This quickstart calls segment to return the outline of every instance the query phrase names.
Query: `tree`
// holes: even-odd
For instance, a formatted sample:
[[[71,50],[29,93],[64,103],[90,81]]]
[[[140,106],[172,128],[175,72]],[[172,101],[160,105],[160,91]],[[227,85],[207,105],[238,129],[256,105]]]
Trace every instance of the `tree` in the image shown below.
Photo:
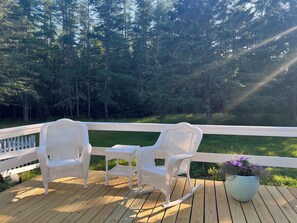
[[[36,92],[35,85],[38,79],[38,74],[36,71],[36,63],[34,60],[34,56],[32,52],[36,44],[34,37],[35,27],[33,22],[35,18],[32,12],[33,5],[26,1],[20,1],[20,5],[13,1],[9,1],[7,2],[1,2],[4,9],[4,12],[1,17],[3,24],[0,36],[2,42],[0,52],[1,50],[2,64],[2,76],[4,77],[2,95],[7,98],[1,100],[8,105],[21,106],[23,109],[23,117],[25,121],[29,121],[29,114],[31,106],[30,100],[38,98],[38,93]]]
[[[98,0],[93,2],[95,11],[97,18],[97,22],[94,28],[95,33],[100,46],[103,57],[102,64],[102,71],[97,73],[102,76],[98,80],[104,81],[100,87],[101,89],[100,94],[100,98],[104,105],[104,110],[105,118],[109,118],[109,108],[114,102],[113,97],[113,93],[111,89],[111,74],[117,71],[116,65],[118,65],[117,60],[121,58],[123,48],[121,46],[122,43],[128,43],[123,35],[125,28],[125,14],[124,7],[126,2],[122,0],[116,0],[112,1],[104,0],[100,1]],[[129,47],[124,47],[125,50]]]

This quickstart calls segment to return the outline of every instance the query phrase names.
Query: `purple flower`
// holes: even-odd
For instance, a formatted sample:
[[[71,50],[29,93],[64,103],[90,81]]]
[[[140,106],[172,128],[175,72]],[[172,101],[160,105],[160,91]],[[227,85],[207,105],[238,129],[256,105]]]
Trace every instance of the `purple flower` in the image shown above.
[[[244,156],[243,156],[239,159],[242,161],[246,161],[248,158]]]
[[[231,163],[233,166],[237,166],[238,165],[238,161],[236,160],[232,160]]]
[[[249,162],[248,157],[244,156],[243,156],[236,160],[227,161],[222,164],[220,172],[224,175],[225,174],[237,175],[246,176],[256,176],[260,178],[266,178],[269,176],[267,171],[265,170],[260,166]]]

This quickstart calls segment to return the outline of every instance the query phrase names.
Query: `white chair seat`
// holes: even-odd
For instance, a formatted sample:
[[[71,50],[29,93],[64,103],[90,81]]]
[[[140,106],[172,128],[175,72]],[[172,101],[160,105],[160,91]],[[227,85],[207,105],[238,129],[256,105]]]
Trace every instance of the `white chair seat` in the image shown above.
[[[58,160],[50,161],[48,165],[49,168],[57,167],[70,166],[77,166],[82,165],[82,164],[79,159],[66,159],[64,160]]]
[[[143,173],[144,172],[147,172],[151,174],[156,174],[162,176],[166,176],[167,171],[166,170],[166,166],[157,166],[155,167],[146,167],[142,168]]]

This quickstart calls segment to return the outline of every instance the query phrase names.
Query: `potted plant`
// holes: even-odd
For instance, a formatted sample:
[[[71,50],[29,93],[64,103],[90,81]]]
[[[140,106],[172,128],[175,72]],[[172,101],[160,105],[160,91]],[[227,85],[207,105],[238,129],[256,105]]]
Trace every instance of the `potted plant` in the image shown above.
[[[234,198],[239,201],[244,201],[242,202],[250,201],[257,192],[259,185],[259,179],[262,178],[268,177],[268,172],[258,165],[249,162],[247,157],[244,156],[239,159],[224,162],[221,167],[220,172],[225,178],[226,180],[225,184],[227,192]]]

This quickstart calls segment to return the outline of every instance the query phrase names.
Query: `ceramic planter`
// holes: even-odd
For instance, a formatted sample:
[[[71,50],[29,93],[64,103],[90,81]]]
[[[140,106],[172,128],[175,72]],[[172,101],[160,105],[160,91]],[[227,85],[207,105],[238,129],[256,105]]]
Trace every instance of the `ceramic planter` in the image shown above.
[[[239,201],[244,201],[242,202],[250,201],[257,192],[258,190],[259,185],[259,181],[257,177],[255,176],[247,176],[231,175],[227,175],[225,184],[227,192],[234,198]]]

